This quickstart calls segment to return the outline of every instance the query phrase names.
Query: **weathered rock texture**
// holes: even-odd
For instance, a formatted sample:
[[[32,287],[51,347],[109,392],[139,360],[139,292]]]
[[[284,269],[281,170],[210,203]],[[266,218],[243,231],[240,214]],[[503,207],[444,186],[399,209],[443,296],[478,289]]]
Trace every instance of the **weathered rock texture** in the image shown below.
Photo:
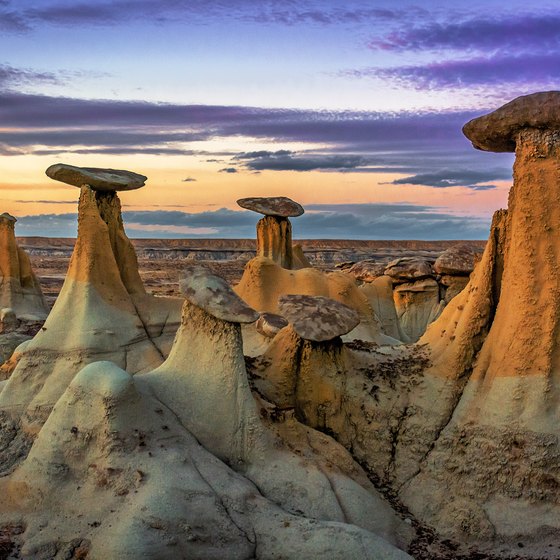
[[[300,247],[293,248],[292,239],[292,229],[289,217],[297,217],[304,213],[303,207],[296,202],[286,197],[240,198],[237,202],[241,207],[266,215],[257,224],[257,256],[268,258],[282,267],[289,269],[298,269],[310,266]]]
[[[367,297],[351,277],[341,272],[326,273],[309,267],[299,270],[288,270],[280,266],[268,258],[258,257],[247,263],[242,279],[234,290],[257,311],[283,315],[278,308],[279,296],[291,294],[322,296],[336,300],[358,312],[360,324],[344,338],[354,338],[381,343],[397,343],[398,341],[382,333],[380,324]],[[262,351],[248,330],[244,334],[247,354],[255,355],[253,345]]]
[[[139,189],[144,186],[147,177],[130,171],[96,168],[89,168],[77,167],[65,164],[56,164],[49,167],[46,171],[47,176],[55,180],[80,188],[85,185],[95,190],[107,192]]]
[[[454,388],[449,396],[440,395],[440,402],[449,401],[452,405],[443,417],[437,439],[420,464],[420,472],[403,486],[402,495],[413,511],[437,527],[442,533],[476,539],[520,541],[529,549],[554,540],[560,526],[558,464],[560,456],[558,419],[560,360],[559,330],[560,324],[560,246],[558,242],[560,227],[560,91],[520,98],[492,114],[467,124],[464,131],[478,148],[494,150],[515,149],[514,182],[510,195],[507,213],[499,212],[495,217],[489,245],[466,290],[454,299],[421,340],[431,348],[433,364],[428,376]],[[439,507],[424,501],[429,495]]]
[[[44,413],[52,408],[78,371],[85,365],[96,360],[109,359],[119,366],[131,373],[152,369],[164,360],[170,349],[180,318],[181,301],[176,299],[156,298],[147,294],[138,273],[136,255],[124,231],[119,200],[115,192],[95,191],[86,186],[81,189],[78,216],[78,236],[63,288],[45,324],[21,354],[19,361],[0,396],[0,409],[7,406],[12,410],[28,410],[30,418],[35,418],[40,425],[45,419]]]
[[[16,219],[8,214],[0,214],[0,308],[10,308],[18,319],[36,321],[44,320],[49,312],[38,281],[34,274],[28,257],[24,250],[18,247],[15,236],[15,227]]]

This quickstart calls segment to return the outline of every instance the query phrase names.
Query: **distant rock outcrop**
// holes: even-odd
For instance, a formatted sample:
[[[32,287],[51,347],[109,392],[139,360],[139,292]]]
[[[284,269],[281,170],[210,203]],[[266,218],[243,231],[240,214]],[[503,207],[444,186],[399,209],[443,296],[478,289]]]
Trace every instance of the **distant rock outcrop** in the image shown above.
[[[0,214],[0,308],[11,308],[18,320],[41,321],[45,319],[48,313],[48,308],[46,304],[38,281],[33,271],[28,257],[24,250],[18,247],[15,236],[15,228],[16,218],[8,214]]]

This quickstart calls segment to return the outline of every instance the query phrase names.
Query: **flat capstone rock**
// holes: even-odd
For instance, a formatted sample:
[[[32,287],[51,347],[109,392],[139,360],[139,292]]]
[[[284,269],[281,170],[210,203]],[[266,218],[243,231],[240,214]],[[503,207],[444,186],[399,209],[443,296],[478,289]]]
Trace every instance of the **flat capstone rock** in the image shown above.
[[[121,191],[134,190],[143,187],[148,177],[130,171],[98,168],[85,168],[73,166],[65,164],[56,164],[49,167],[46,171],[46,175],[52,179],[80,188],[85,185],[89,186],[93,189],[99,191]]]
[[[254,323],[259,317],[259,313],[247,305],[232,289],[226,280],[213,274],[206,268],[202,266],[193,266],[185,269],[180,280],[180,286],[181,292],[190,303],[202,309],[218,319],[234,323]]]
[[[549,91],[536,93],[519,97],[490,113],[472,120],[465,124],[463,128],[463,133],[472,143],[475,148],[486,151],[495,152],[515,152],[517,135],[521,130],[530,128],[544,130],[560,130],[560,91]]]
[[[269,313],[262,313],[259,318],[256,324],[256,330],[261,334],[267,337],[272,338],[282,329],[288,326],[289,322],[285,318],[280,315]]]
[[[280,313],[291,323],[296,333],[302,338],[306,340],[318,342],[328,341],[348,333],[360,323],[360,317],[356,311],[339,302],[323,296],[291,295],[283,295],[278,299]]]
[[[274,216],[287,218],[301,216],[304,212],[304,208],[298,203],[287,197],[252,197],[250,198],[244,198],[237,200],[237,204],[241,207],[267,216]]]
[[[0,215],[0,219],[15,223],[17,220],[15,217],[8,213],[3,213],[1,214]]]

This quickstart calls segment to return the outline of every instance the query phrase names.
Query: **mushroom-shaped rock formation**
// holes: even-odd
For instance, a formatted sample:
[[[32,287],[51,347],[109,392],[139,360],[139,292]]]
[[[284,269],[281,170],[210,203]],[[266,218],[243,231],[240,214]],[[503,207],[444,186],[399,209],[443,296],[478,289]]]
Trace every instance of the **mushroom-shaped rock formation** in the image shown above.
[[[334,522],[288,511],[266,496],[246,477],[215,457],[197,441],[168,406],[158,400],[140,376],[134,377],[110,362],[97,362],[88,365],[76,375],[60,398],[37,436],[27,457],[16,471],[0,476],[0,522],[4,550],[14,550],[14,558],[67,558],[172,560],[176,558],[225,559],[258,558],[262,560],[314,558],[363,558],[367,560],[411,560],[410,556],[370,530],[345,522]],[[327,436],[308,430],[317,448],[324,448],[333,462],[317,466],[329,473],[335,493],[352,495],[347,516],[358,515],[351,508],[370,495],[366,478],[354,487],[343,481],[350,481],[348,465],[336,471],[333,464],[351,461],[347,453]],[[384,502],[378,501],[377,509],[363,510],[361,514],[390,529],[391,513],[385,518]],[[319,502],[334,490],[325,488],[325,492],[315,497]],[[0,466],[4,467],[5,446],[0,449]],[[355,477],[365,476],[356,464]],[[219,420],[221,411],[215,408],[212,414]],[[1,442],[7,441],[8,432],[3,432]],[[3,421],[0,430],[8,429]],[[302,468],[303,456],[297,468]]]
[[[150,370],[162,363],[169,351],[179,322],[182,299],[158,298],[146,293],[139,275],[136,254],[124,231],[120,203],[116,192],[94,191],[88,185],[81,188],[78,212],[78,235],[64,284],[52,310],[43,327],[27,345],[0,396],[0,410],[6,406],[18,417],[25,417],[26,422],[43,423],[46,411],[50,410],[79,370],[88,363],[102,359],[109,359],[130,373]]]
[[[305,428],[292,418],[289,425],[266,422],[260,413],[270,405],[263,401],[258,404],[250,389],[245,364],[239,319],[245,321],[253,317],[245,305],[241,314],[239,300],[227,285],[209,272],[194,267],[184,272],[182,286],[186,288],[182,322],[169,357],[161,366],[152,372],[135,377],[135,381],[150,390],[197,439],[205,448],[256,484],[262,494],[288,511],[322,520],[350,522],[378,531],[393,542],[398,542],[402,526],[389,511],[369,484],[365,487],[339,469],[336,457],[350,458],[337,443],[329,438],[331,467],[310,451],[319,434]],[[297,432],[297,445],[303,450],[299,456],[290,450]],[[208,304],[208,292],[219,304]],[[287,446],[282,441],[289,433],[292,437]],[[379,526],[381,509],[386,519]],[[372,518],[366,522],[365,511],[369,511]]]
[[[0,217],[0,308],[11,308],[19,320],[30,321],[43,321],[48,313],[48,308],[43,296],[39,283],[31,267],[29,258],[25,251],[18,246],[15,235],[15,228],[16,218],[7,213],[2,213]]]
[[[379,321],[366,295],[349,275],[339,271],[327,273],[313,268],[307,268],[299,270],[287,270],[267,258],[256,257],[247,264],[242,278],[235,290],[250,306],[262,313],[282,314],[279,310],[278,301],[282,295],[295,294],[328,297],[346,305],[359,313],[360,322],[357,327],[345,336],[345,340],[356,338],[381,344],[395,344],[400,342],[383,332]],[[244,334],[247,355],[256,355],[252,346],[253,340],[248,330]]]
[[[287,197],[252,197],[240,199],[236,202],[243,208],[257,212],[266,216],[274,216],[282,218],[297,217],[304,214],[304,208],[298,203]]]
[[[82,186],[86,185],[97,191],[122,191],[138,189],[144,186],[147,177],[130,171],[98,168],[87,168],[77,167],[65,164],[56,164],[49,167],[46,171],[47,176],[54,180],[58,181],[81,188]]]
[[[326,341],[346,334],[355,328],[360,323],[360,317],[356,311],[341,303],[326,297],[302,295],[284,295],[279,298],[279,308],[281,313],[291,322],[296,333],[303,339],[318,342]]]
[[[324,416],[330,414],[330,409],[341,409],[341,392],[331,390],[337,383],[336,378],[344,377],[347,359],[340,337],[356,327],[360,319],[356,311],[337,301],[322,296],[284,295],[279,298],[279,307],[281,312],[291,323],[290,329],[285,329],[277,336],[264,356],[264,361],[267,365],[266,371],[255,378],[255,384],[260,392],[282,409],[295,409],[296,415],[309,425],[319,429],[325,428]]]
[[[526,131],[530,130],[539,131],[560,131],[560,91],[549,91],[536,93],[519,97],[491,113],[471,120],[462,128],[465,135],[477,149],[492,152],[518,152],[520,133],[526,136]],[[549,135],[545,135],[544,140]]]
[[[236,202],[243,208],[257,212],[266,216],[257,223],[257,256],[269,258],[284,268],[291,269],[295,266],[292,243],[292,230],[289,217],[297,217],[304,213],[303,207],[296,202],[286,197],[253,197],[240,199]],[[302,254],[298,253],[298,262],[302,260]],[[298,264],[302,267],[302,261]]]
[[[447,535],[499,541],[501,551],[520,542],[526,543],[524,553],[538,556],[550,542],[556,546],[560,520],[558,473],[560,425],[558,419],[560,360],[560,283],[560,246],[557,235],[560,230],[560,91],[523,96],[488,115],[473,120],[464,127],[465,134],[480,150],[515,151],[514,180],[507,211],[496,212],[487,248],[466,289],[449,304],[439,319],[432,324],[420,342],[428,345],[433,363],[413,404],[418,416],[425,418],[424,430],[436,435],[429,443],[417,436],[415,446],[419,454],[419,471],[402,486],[401,495],[412,510]],[[438,508],[427,505],[428,497]],[[409,420],[401,424],[406,431]]]

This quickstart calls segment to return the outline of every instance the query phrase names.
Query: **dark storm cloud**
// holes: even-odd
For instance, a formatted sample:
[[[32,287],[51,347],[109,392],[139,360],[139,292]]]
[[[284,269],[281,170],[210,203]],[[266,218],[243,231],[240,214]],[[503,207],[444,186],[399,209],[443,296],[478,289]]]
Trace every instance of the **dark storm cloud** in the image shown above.
[[[510,51],[556,50],[560,45],[560,13],[520,13],[513,15],[481,18],[473,17],[460,21],[430,22],[420,26],[408,26],[390,33],[383,38],[371,40],[370,48],[394,51],[455,50],[473,50],[491,52],[497,49]]]
[[[439,188],[460,187],[464,187],[476,190],[489,190],[497,187],[487,183],[491,181],[504,180],[511,180],[512,176],[511,169],[487,169],[483,171],[479,171],[464,169],[442,169],[434,172],[424,173],[397,179],[390,182],[390,184],[397,185],[419,185]]]
[[[441,213],[429,206],[406,204],[317,204],[308,206],[304,215],[292,221],[296,238],[371,239],[484,239],[488,236],[489,220],[475,217],[456,216],[448,213]],[[255,225],[260,216],[252,212],[223,209],[196,214],[177,211],[125,211],[123,215],[129,236],[137,237],[205,237],[228,238],[252,238],[255,234]],[[48,214],[21,217],[18,221],[18,234],[22,236],[36,235],[59,236],[75,236],[77,215],[71,213],[62,215]],[[212,232],[198,235],[191,233],[177,233],[172,227],[204,228]]]

